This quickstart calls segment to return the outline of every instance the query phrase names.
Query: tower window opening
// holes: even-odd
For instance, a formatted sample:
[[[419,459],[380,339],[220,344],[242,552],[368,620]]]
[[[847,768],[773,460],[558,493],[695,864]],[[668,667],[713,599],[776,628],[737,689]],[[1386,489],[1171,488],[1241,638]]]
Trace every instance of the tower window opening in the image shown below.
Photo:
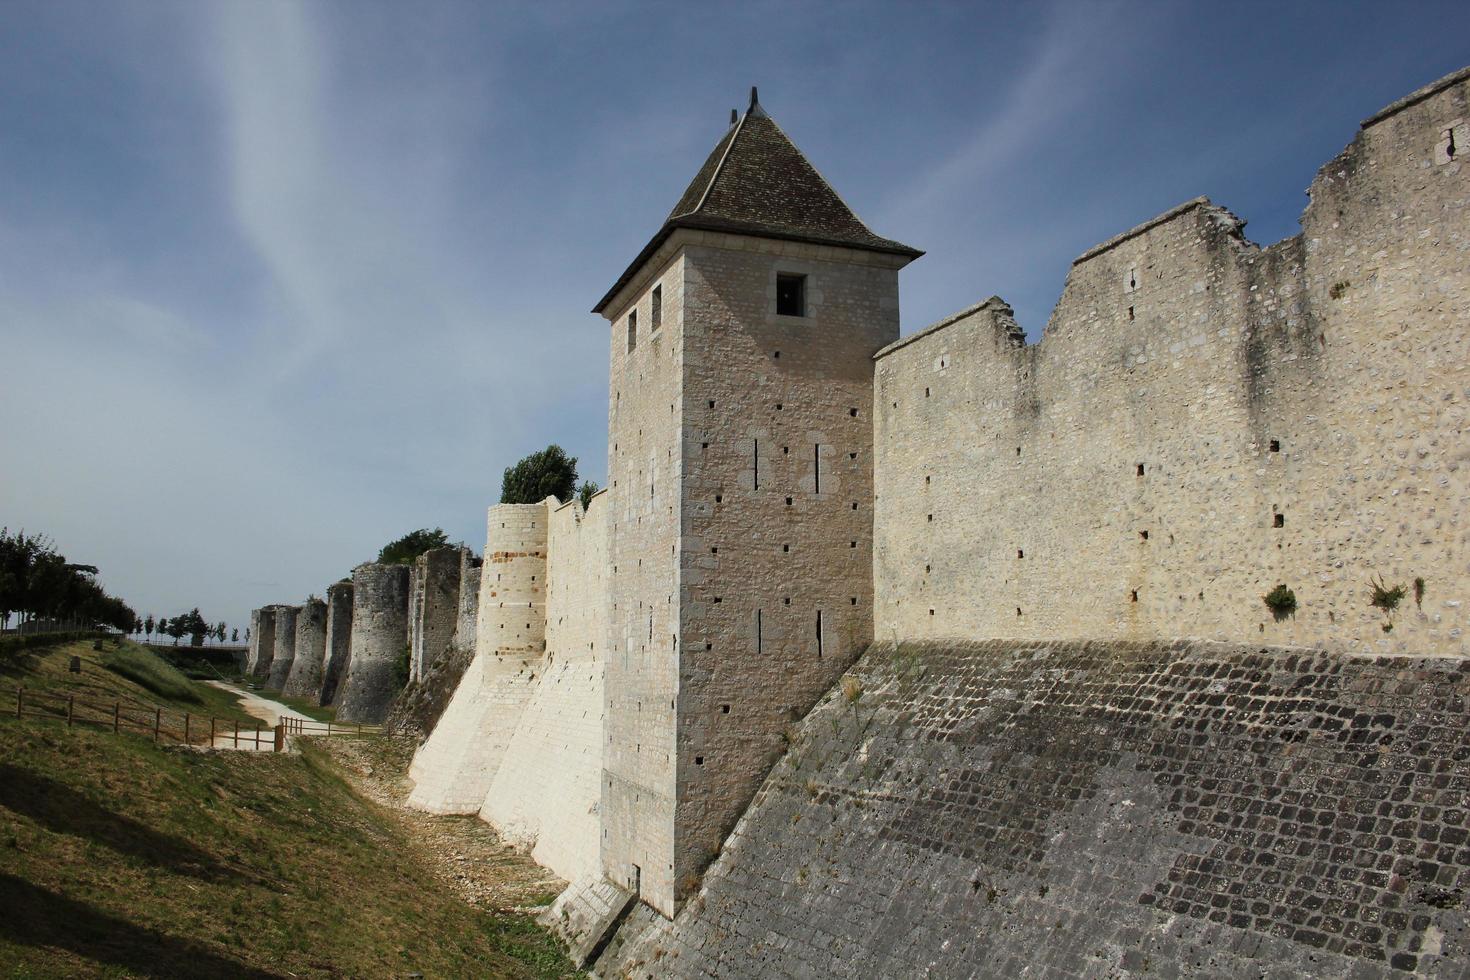
[[[1141,477],[1145,475],[1145,464],[1138,462],[1136,471],[1137,475]]]
[[[730,713],[730,704],[722,704],[721,707],[721,711],[724,715]]]
[[[756,651],[758,655],[762,653],[763,649],[763,614],[761,609],[756,609]]]
[[[759,457],[758,440],[753,440],[753,489],[759,490]]]
[[[637,342],[637,313],[636,310],[629,313],[626,321],[627,327],[627,352],[631,353],[635,350]]]
[[[814,444],[814,493],[820,493],[820,444]]]
[[[651,293],[650,300],[651,305],[650,316],[650,333],[655,333],[660,329],[661,321],[662,291],[661,292],[661,284],[654,287]]]
[[[1133,306],[1129,306],[1127,309],[1128,318],[1130,322],[1135,321],[1135,312]]]
[[[1276,528],[1284,528],[1284,514],[1278,513],[1274,517],[1273,526]]]
[[[1149,538],[1149,533],[1146,529],[1139,532],[1141,541],[1147,541]]]
[[[820,659],[823,655],[823,631],[822,612],[820,609],[816,611],[816,637],[817,655]]]
[[[797,274],[778,274],[776,282],[776,311],[778,315],[787,316],[802,317],[806,316],[806,276]]]
[[[1280,442],[1276,438],[1269,441],[1269,451],[1275,453],[1280,453]]]

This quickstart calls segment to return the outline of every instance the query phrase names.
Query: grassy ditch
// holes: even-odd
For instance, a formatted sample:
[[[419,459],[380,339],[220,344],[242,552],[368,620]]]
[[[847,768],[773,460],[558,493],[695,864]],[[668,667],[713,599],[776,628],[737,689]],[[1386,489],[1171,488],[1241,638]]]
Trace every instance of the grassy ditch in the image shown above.
[[[146,739],[0,716],[0,959],[12,977],[101,976],[235,977],[430,976],[561,977],[572,973],[553,941],[523,915],[474,909],[436,884],[400,828],[349,788],[328,756],[309,746],[299,755],[214,752],[156,746]]]

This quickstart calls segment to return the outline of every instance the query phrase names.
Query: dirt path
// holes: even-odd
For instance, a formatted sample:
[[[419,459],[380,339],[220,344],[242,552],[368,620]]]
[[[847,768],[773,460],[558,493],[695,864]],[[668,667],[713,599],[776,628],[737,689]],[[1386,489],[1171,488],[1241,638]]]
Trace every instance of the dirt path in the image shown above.
[[[424,854],[424,865],[433,869],[435,876],[471,904],[488,909],[529,911],[549,904],[566,883],[500,838],[488,824],[474,816],[439,816],[408,808],[404,804],[411,786],[406,774],[416,744],[412,738],[381,736],[370,738],[312,738],[311,743],[333,757],[352,786],[365,797],[381,805],[405,831],[407,839]]]
[[[203,682],[236,695],[240,705],[246,712],[262,721],[267,729],[273,729],[283,717],[312,721],[310,717],[275,701],[265,698],[234,685],[221,681],[209,680]],[[242,728],[238,737],[232,732],[228,734],[217,734],[213,743],[213,748],[269,752],[274,751],[274,733],[269,730],[257,738],[255,731],[248,731]]]

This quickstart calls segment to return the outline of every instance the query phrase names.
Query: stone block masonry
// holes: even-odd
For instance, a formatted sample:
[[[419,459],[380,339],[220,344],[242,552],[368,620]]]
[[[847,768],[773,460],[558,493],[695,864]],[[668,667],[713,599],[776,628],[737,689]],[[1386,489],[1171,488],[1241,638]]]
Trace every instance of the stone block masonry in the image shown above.
[[[1470,413],[1470,165],[1435,157],[1445,128],[1470,113],[1470,74],[1461,71],[1367,121],[1351,145],[1318,172],[1299,236],[1262,249],[1243,238],[1241,220],[1200,198],[1079,257],[1040,343],[1028,346],[1004,302],[994,298],[889,347],[876,358],[876,636],[882,640],[956,637],[1207,638],[1306,645],[1375,653],[1464,655],[1470,592],[1470,470],[1464,448]],[[1393,614],[1372,605],[1372,582],[1405,589]],[[1277,616],[1262,598],[1279,584],[1293,590],[1295,611]]]
[[[349,663],[341,685],[337,717],[343,721],[371,723],[381,722],[401,684],[397,674],[399,661],[407,654],[408,588],[409,566],[366,563],[353,570],[353,601]]]
[[[326,646],[327,616],[327,603],[312,596],[301,606],[296,618],[295,658],[282,691],[286,695],[317,700],[321,692]]]
[[[268,676],[270,660],[274,649],[274,607],[267,606],[252,611],[250,641],[247,656],[246,673],[257,679],[263,679]]]
[[[546,629],[545,612],[547,508],[544,504],[491,506],[487,516],[487,535],[481,579],[476,651],[437,726],[416,755],[409,773],[414,785],[409,804],[437,813],[478,813],[544,666]]]
[[[598,968],[602,976],[672,977],[1079,976],[1231,976],[1370,977],[1416,970],[1429,976],[1461,977],[1470,958],[1470,725],[1465,724],[1470,665],[1456,659],[1369,657],[1207,643],[993,641],[875,646],[795,731],[791,745],[678,920],[654,927]]]
[[[319,703],[325,707],[335,702],[341,678],[345,675],[350,658],[350,648],[353,596],[353,584],[349,581],[340,581],[328,587],[326,595],[327,612],[322,686]]]
[[[480,584],[484,559],[477,557],[468,547],[460,550],[461,565],[459,577],[458,611],[452,644],[456,649],[474,651],[479,608]]]
[[[421,680],[425,672],[445,651],[453,639],[460,612],[460,577],[464,562],[463,548],[445,547],[430,550],[416,559],[412,568],[410,611],[410,683]]]
[[[568,880],[600,872],[600,811],[604,718],[603,687],[608,604],[607,581],[608,495],[594,495],[586,512],[577,498],[559,507],[552,498],[547,500],[547,536],[545,652],[527,704],[497,767],[480,812],[507,839],[529,850],[537,861]]]
[[[274,639],[273,652],[265,682],[267,687],[279,691],[284,687],[294,662],[297,618],[300,611],[299,606],[277,605],[274,609]]]

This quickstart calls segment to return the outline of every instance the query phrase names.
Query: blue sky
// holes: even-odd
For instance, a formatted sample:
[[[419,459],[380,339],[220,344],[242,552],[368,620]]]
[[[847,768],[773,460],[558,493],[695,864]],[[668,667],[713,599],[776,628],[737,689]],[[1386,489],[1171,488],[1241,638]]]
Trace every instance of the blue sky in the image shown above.
[[[281,2],[7,0],[0,20],[0,524],[49,532],[68,556],[101,565],[103,582],[142,611],[168,615],[191,607],[242,626],[250,607],[317,594],[388,540],[418,526],[440,526],[479,549],[504,466],[554,440],[582,459],[583,476],[604,480],[607,325],[587,311],[645,243],[755,83],[764,105],[873,230],[929,251],[902,276],[902,323],[906,333],[993,293],[1008,299],[1033,340],[1041,331],[1073,258],[1091,245],[1203,193],[1249,220],[1248,235],[1264,244],[1295,233],[1313,173],[1353,138],[1359,120],[1411,90],[1470,62],[1470,6],[1463,3],[650,4]]]

